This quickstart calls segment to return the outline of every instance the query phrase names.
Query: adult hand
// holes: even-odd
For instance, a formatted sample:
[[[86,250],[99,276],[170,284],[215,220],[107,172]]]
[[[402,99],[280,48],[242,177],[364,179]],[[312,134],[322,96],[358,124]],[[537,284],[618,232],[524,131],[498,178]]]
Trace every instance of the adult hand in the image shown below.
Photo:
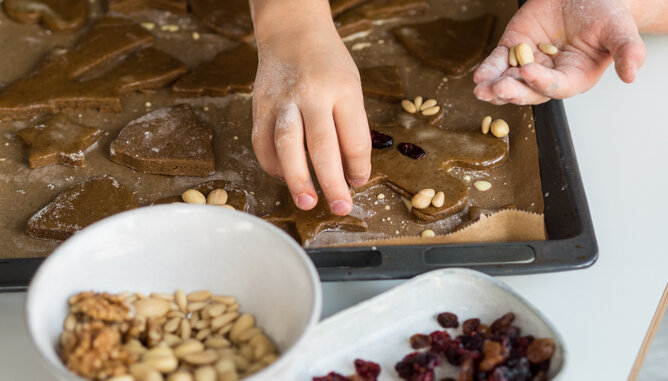
[[[587,91],[596,84],[608,66],[614,61],[618,76],[625,82],[630,83],[635,79],[638,70],[644,62],[646,52],[634,19],[625,3],[621,0],[594,1],[580,0],[529,0],[518,11],[509,23],[497,47],[481,64],[474,73],[474,81],[477,85],[473,92],[479,99],[496,104],[514,103],[523,105],[544,103],[551,98],[562,99]],[[535,62],[518,67],[511,67],[508,62],[509,49],[522,42],[529,44],[534,52]],[[559,52],[552,56],[540,52],[537,47],[541,43],[551,43],[559,48]]]

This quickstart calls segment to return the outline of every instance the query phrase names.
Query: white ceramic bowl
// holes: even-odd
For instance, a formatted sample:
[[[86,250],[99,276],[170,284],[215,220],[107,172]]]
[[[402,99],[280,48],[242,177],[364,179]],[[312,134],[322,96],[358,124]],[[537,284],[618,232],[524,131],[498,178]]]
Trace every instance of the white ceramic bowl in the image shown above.
[[[189,291],[208,289],[215,293],[233,295],[238,298],[242,311],[254,314],[258,323],[277,344],[281,355],[278,362],[246,379],[250,381],[276,379],[288,367],[305,335],[319,320],[322,301],[320,282],[315,268],[301,247],[283,231],[260,219],[245,213],[204,205],[173,204],[140,208],[113,216],[88,227],[65,242],[44,261],[29,285],[26,305],[27,327],[32,341],[51,372],[61,380],[80,380],[63,365],[56,352],[57,343],[67,311],[67,300],[71,295],[88,290],[115,292],[172,292],[180,288]]]

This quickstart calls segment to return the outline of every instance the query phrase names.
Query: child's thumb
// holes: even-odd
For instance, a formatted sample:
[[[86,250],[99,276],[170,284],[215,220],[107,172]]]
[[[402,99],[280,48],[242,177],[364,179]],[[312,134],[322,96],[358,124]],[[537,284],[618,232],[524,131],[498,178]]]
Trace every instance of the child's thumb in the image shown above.
[[[632,16],[628,12],[622,16],[612,21],[606,31],[603,42],[604,47],[608,49],[612,56],[615,64],[615,70],[622,81],[629,83],[635,79],[638,69],[643,65],[646,55],[646,51],[645,46],[640,36],[635,22]]]

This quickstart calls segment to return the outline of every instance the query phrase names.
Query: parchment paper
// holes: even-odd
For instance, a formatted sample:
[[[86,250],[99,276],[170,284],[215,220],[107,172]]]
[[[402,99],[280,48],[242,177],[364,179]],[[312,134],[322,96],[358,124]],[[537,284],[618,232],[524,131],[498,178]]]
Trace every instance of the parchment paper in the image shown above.
[[[27,164],[27,150],[15,137],[16,131],[38,121],[0,122],[0,258],[44,257],[57,246],[58,242],[30,238],[25,235],[26,222],[30,217],[64,190],[82,181],[108,173],[135,193],[140,206],[150,205],[155,199],[176,195],[203,181],[214,179],[234,181],[247,191],[251,213],[261,216],[268,214],[285,193],[285,186],[261,171],[251,147],[251,102],[249,97],[229,96],[225,98],[176,99],[165,89],[151,93],[133,94],[123,99],[124,113],[101,113],[93,110],[68,112],[69,117],[82,124],[103,129],[103,137],[86,155],[88,167],[74,168],[58,165],[30,170]],[[408,96],[435,97],[446,111],[442,127],[455,130],[476,130],[480,128],[480,120],[486,115],[505,119],[510,125],[510,158],[503,166],[484,172],[456,170],[451,173],[460,178],[484,179],[493,183],[493,190],[483,193],[470,186],[470,204],[489,209],[497,209],[504,205],[515,204],[517,209],[540,214],[543,210],[533,118],[530,107],[494,106],[476,100],[472,94],[472,72],[460,78],[448,78],[411,57],[394,39],[388,31],[392,26],[431,19],[441,15],[467,19],[488,11],[497,17],[493,44],[498,39],[517,6],[514,2],[445,0],[434,0],[432,12],[425,16],[391,21],[376,26],[370,35],[346,42],[360,68],[390,63],[399,65]],[[149,111],[180,103],[190,103],[201,118],[214,128],[217,173],[204,179],[195,177],[148,175],[108,161],[108,146],[125,124]],[[351,214],[368,222],[369,233],[324,232],[311,246],[323,246],[398,237],[411,241],[427,228],[446,235],[468,219],[467,210],[437,223],[419,224],[409,215],[401,198],[385,186],[377,186],[354,197],[355,205]],[[30,73],[47,53],[57,46],[71,47],[85,30],[75,33],[51,33],[36,25],[16,24],[0,12],[0,88]],[[155,11],[143,11],[131,16],[138,22],[155,22],[156,47],[181,60],[191,68],[236,44],[213,33],[194,17]],[[370,120],[382,121],[393,116],[397,107],[369,100],[367,104]],[[512,218],[526,221],[512,223],[533,223],[543,228],[542,217],[520,214]],[[99,18],[102,13],[99,1],[91,4],[91,20]],[[178,32],[161,31],[160,25],[179,25]],[[465,239],[472,242],[483,240],[486,236],[470,233]],[[532,233],[523,237],[513,235],[512,239],[530,239],[536,236]],[[368,42],[372,45],[359,50],[358,42]],[[201,36],[197,41],[192,38],[193,30]],[[386,196],[381,201],[377,197],[379,192]]]

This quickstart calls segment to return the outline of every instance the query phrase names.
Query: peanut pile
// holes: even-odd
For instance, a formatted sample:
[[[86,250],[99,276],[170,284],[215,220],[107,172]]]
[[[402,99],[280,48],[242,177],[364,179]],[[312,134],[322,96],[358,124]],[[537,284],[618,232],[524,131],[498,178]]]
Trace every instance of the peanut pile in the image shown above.
[[[187,294],[180,289],[173,294],[153,293],[149,296],[139,293],[131,294],[127,292],[118,294],[82,292],[69,299],[69,313],[64,322],[64,330],[60,338],[59,349],[61,358],[70,370],[85,378],[94,380],[131,381],[232,381],[244,378],[262,369],[276,361],[278,354],[273,342],[256,323],[253,315],[239,313],[239,305],[234,297],[214,295],[205,289]]]

